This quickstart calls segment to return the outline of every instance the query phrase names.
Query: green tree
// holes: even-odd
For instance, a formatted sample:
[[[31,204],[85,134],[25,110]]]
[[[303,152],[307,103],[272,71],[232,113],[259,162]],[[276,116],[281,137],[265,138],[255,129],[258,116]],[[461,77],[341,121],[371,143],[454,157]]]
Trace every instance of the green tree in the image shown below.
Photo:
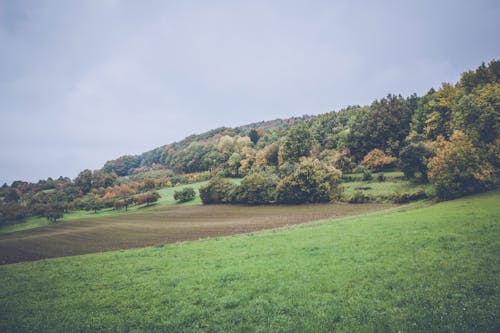
[[[249,137],[253,144],[257,144],[260,138],[260,135],[256,129],[251,129],[249,133]]]
[[[187,187],[183,189],[178,191],[175,191],[174,194],[174,198],[178,203],[182,203],[187,202],[194,200],[194,199],[196,195],[195,190],[191,187]]]
[[[235,200],[241,203],[253,205],[273,203],[275,200],[278,177],[274,175],[262,173],[251,173],[243,178],[236,191]]]
[[[420,175],[420,180],[425,183],[428,179],[428,169],[427,165],[429,160],[432,155],[432,151],[428,143],[418,140],[414,140],[407,143],[400,152],[399,159],[399,166],[407,179],[416,179],[416,174],[419,173]]]
[[[200,198],[204,204],[229,203],[233,201],[232,197],[236,188],[236,185],[227,180],[220,177],[214,177],[206,184],[200,186],[199,190]]]
[[[76,177],[74,181],[75,185],[79,187],[80,190],[84,195],[88,193],[92,188],[92,171],[88,169],[86,169],[79,173],[77,177]]]
[[[340,183],[341,175],[340,171],[316,159],[310,158],[302,158],[300,162],[296,167],[294,171],[279,182],[277,188],[277,202],[287,204],[309,203],[328,202],[339,197],[341,190]]]
[[[285,162],[298,162],[301,157],[310,156],[311,150],[315,142],[313,137],[312,132],[305,123],[299,123],[299,124],[291,128],[286,136],[282,141],[280,145],[279,152],[279,159],[281,164]]]

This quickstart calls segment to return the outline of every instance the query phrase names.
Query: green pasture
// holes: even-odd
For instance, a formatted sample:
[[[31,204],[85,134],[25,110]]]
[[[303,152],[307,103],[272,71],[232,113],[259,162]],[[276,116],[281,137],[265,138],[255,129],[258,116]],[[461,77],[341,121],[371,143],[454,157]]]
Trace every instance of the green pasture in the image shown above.
[[[0,266],[0,332],[51,331],[56,332],[372,332],[500,332],[500,212],[498,206],[500,190],[437,204],[420,202],[381,212],[331,221],[326,221],[285,229],[139,249],[78,256]]]

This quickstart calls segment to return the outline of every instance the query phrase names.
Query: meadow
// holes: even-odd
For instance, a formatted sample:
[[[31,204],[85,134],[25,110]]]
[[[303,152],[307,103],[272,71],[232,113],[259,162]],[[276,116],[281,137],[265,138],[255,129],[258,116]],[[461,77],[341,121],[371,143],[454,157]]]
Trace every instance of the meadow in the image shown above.
[[[422,202],[358,216],[325,221],[276,230],[128,250],[61,258],[0,266],[0,332],[46,331],[57,332],[121,332],[126,331],[191,332],[500,332],[500,213],[498,206],[500,190],[437,204]]]

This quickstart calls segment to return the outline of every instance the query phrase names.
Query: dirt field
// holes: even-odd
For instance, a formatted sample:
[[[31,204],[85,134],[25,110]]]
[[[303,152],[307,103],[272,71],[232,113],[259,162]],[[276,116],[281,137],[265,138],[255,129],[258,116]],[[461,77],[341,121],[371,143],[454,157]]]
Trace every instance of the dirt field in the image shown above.
[[[4,264],[58,257],[140,247],[250,232],[324,219],[355,215],[392,207],[388,204],[366,204],[360,205],[338,204],[318,204],[314,205],[286,206],[259,206],[255,207],[215,205],[205,206],[163,206],[118,216],[79,220],[51,225],[41,228],[0,235],[0,264]]]

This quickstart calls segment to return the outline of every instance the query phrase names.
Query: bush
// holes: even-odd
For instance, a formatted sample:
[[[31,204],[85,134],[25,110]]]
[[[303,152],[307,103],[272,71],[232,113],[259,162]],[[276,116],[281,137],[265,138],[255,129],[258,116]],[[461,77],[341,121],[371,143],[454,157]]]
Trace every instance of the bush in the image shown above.
[[[390,196],[389,199],[396,203],[400,204],[407,203],[411,201],[413,201],[427,198],[427,195],[423,189],[420,189],[414,192],[404,192],[396,193]]]
[[[200,186],[199,191],[201,200],[205,204],[227,203],[231,203],[237,186],[229,181],[225,179],[218,177],[213,177],[207,184]]]
[[[394,166],[397,160],[395,157],[385,154],[382,150],[378,149],[374,149],[367,154],[363,159],[360,164],[368,168],[376,170],[376,171],[385,170]]]
[[[245,177],[236,191],[235,200],[236,202],[255,205],[256,204],[267,204],[275,202],[276,193],[277,177],[275,176],[262,173],[252,173]]]
[[[340,184],[341,175],[340,171],[318,160],[310,158],[302,158],[300,162],[292,173],[280,181],[277,187],[277,191],[276,202],[281,203],[290,204],[328,202],[339,198],[341,190]]]
[[[363,192],[359,191],[355,191],[348,199],[348,202],[354,204],[368,203],[368,202],[372,201],[372,200],[371,196],[368,195]]]
[[[386,179],[385,175],[382,173],[381,173],[377,175],[377,181],[382,182],[384,182]]]
[[[182,203],[194,200],[194,199],[196,195],[195,190],[191,187],[187,187],[183,189],[178,191],[175,191],[174,194],[174,198],[178,203]]]
[[[146,206],[148,206],[152,203],[155,203],[161,196],[158,192],[154,191],[155,192],[149,192],[135,197],[135,201],[136,205],[140,205],[146,203]]]
[[[364,171],[363,169],[363,175],[362,180],[364,181],[368,181],[373,179],[373,177],[370,171],[369,171],[365,169]]]
[[[442,140],[437,143],[436,155],[429,162],[429,171],[428,176],[430,181],[436,188],[436,193],[439,198],[444,200],[459,197],[464,195],[489,189],[496,183],[496,179],[494,167],[486,161],[481,159],[479,152],[472,144],[465,134],[456,130],[449,141]]]

